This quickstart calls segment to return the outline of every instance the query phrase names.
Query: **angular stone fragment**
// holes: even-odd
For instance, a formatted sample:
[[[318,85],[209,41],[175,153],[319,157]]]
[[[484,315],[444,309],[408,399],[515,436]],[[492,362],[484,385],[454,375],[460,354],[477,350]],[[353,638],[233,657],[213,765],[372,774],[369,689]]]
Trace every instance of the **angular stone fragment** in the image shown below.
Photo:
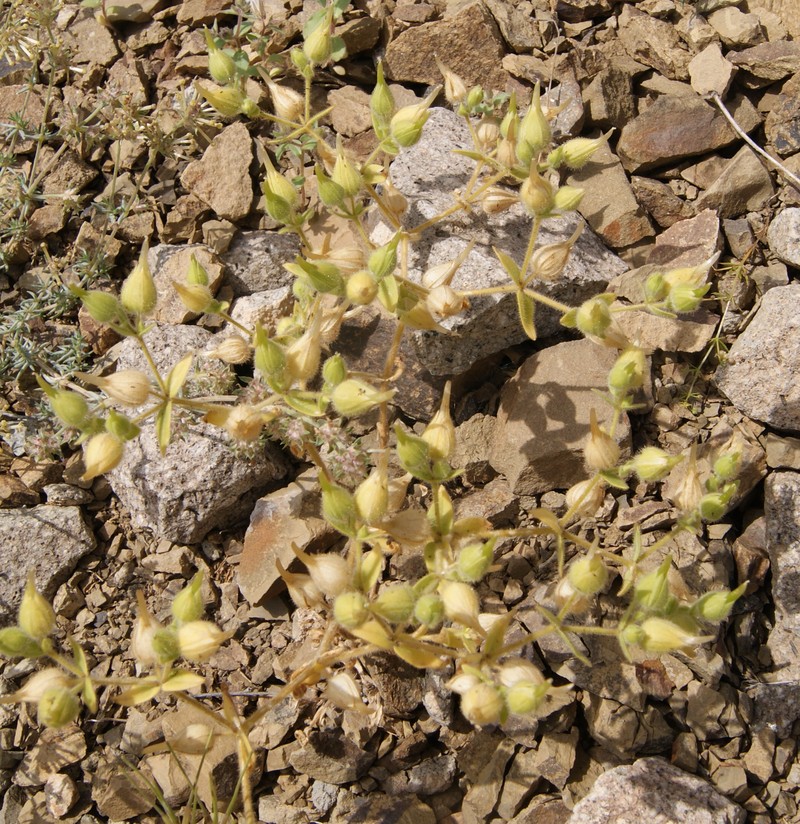
[[[783,79],[800,71],[800,41],[781,40],[780,41],[763,43],[740,51],[730,52],[726,57],[731,63],[753,79],[764,81],[758,85],[763,85]]]
[[[73,65],[95,64],[99,66],[109,66],[117,58],[119,53],[110,29],[100,23],[92,8],[81,8],[67,27],[63,35],[63,45],[70,51],[70,60]]]
[[[29,571],[35,571],[37,589],[51,599],[57,588],[71,573],[79,559],[91,551],[95,545],[95,539],[85,522],[80,508],[48,505],[22,509],[0,509],[0,543],[3,547],[3,564],[0,573],[0,624],[5,625],[14,620]]]
[[[385,52],[384,65],[387,77],[396,81],[434,84],[444,82],[434,58],[434,53],[449,68],[462,77],[468,87],[479,83],[487,89],[505,90],[508,77],[500,64],[506,50],[496,21],[480,2],[473,2],[460,9],[458,14],[436,21],[407,29],[390,42]]]
[[[637,201],[621,163],[604,141],[598,148],[588,163],[568,177],[567,184],[584,189],[584,195],[577,209],[597,234],[612,248],[623,248],[655,234],[650,222]]]
[[[768,113],[765,122],[765,132],[768,140],[778,154],[785,157],[796,152],[800,151],[800,71],[791,78],[785,82],[777,99]]]
[[[587,340],[561,343],[543,350],[527,359],[502,391],[490,461],[493,468],[504,475],[515,493],[529,495],[568,487],[587,476],[584,466],[583,447],[589,428],[590,410],[594,407],[601,425],[610,419],[610,407],[599,400],[594,390],[607,391],[608,372],[616,357],[616,352],[596,345]],[[624,445],[630,437],[629,424],[623,416],[615,437]]]
[[[213,527],[232,523],[248,514],[252,505],[269,483],[285,473],[286,463],[278,448],[270,443],[252,459],[237,455],[232,444],[221,429],[200,422],[181,426],[181,437],[174,439],[162,457],[158,446],[153,423],[143,424],[141,435],[128,443],[122,461],[107,477],[137,527],[150,529],[160,537],[180,543],[196,543]],[[157,325],[145,338],[154,360],[165,375],[187,352],[204,350],[211,338],[212,334],[198,327]],[[147,363],[132,338],[121,343],[117,365],[119,369],[134,368],[148,371]]]
[[[765,41],[765,35],[757,15],[744,13],[733,5],[713,12],[707,17],[708,22],[716,31],[725,46],[736,48],[754,46]]]
[[[244,123],[238,122],[227,127],[215,137],[204,153],[202,158],[189,164],[181,176],[181,182],[185,188],[205,203],[221,218],[233,221],[240,220],[250,212],[254,199],[250,168],[253,158],[252,140]]]
[[[476,207],[469,216],[459,214],[425,233],[411,250],[409,276],[418,282],[427,267],[453,260],[466,248],[469,238],[477,243],[455,275],[452,284],[455,289],[473,290],[510,283],[492,248],[501,238],[502,251],[521,262],[530,236],[531,218],[518,203],[506,212],[488,216]],[[393,161],[391,168],[392,181],[410,202],[405,222],[409,229],[453,206],[452,190],[465,188],[473,171],[473,161],[453,153],[453,149],[466,149],[472,145],[463,120],[448,110],[433,109],[420,142]],[[459,315],[442,320],[441,325],[453,334],[414,331],[412,338],[419,360],[433,376],[461,373],[480,360],[526,338],[519,322],[516,300],[511,294],[472,296],[470,307]],[[587,227],[576,242],[564,271],[554,280],[533,280],[533,287],[549,297],[573,305],[603,290],[609,277],[628,268],[601,243]],[[540,246],[568,239],[576,226],[576,216],[545,220],[539,235]],[[540,306],[536,314],[537,333],[541,339],[561,329],[558,314]],[[395,231],[381,220],[372,232],[372,240],[378,245],[389,242]]]
[[[636,102],[632,89],[632,78],[628,72],[612,64],[609,68],[599,72],[583,92],[583,100],[593,124],[605,128],[612,126],[620,128],[636,116]]]
[[[372,122],[369,104],[369,95],[361,89],[355,86],[348,85],[331,91],[328,96],[328,105],[333,107],[330,116],[331,122],[337,134],[349,137],[365,132],[372,127]]]
[[[327,783],[339,785],[352,782],[361,777],[371,765],[375,758],[374,754],[363,750],[339,729],[321,731],[313,731],[309,734],[306,745],[291,754],[289,760],[291,765],[297,772]]]
[[[599,777],[586,797],[577,803],[566,824],[620,824],[624,821],[646,821],[650,824],[744,824],[746,817],[745,811],[722,795],[704,780],[684,772],[662,758],[643,758],[631,765],[621,766],[608,771]]]
[[[735,66],[724,57],[718,44],[712,43],[699,53],[693,57],[688,66],[691,85],[696,92],[703,97],[715,93],[722,97],[726,94],[736,72]]]
[[[637,200],[659,226],[663,228],[668,228],[678,221],[692,217],[694,212],[691,205],[676,195],[668,185],[652,178],[633,176],[631,180],[631,186]]]
[[[44,103],[40,93],[43,89],[35,87],[29,90],[27,86],[21,85],[11,85],[7,86],[0,86],[0,121],[7,123],[11,122],[14,116],[21,117],[29,126],[32,131],[37,131],[42,125],[44,121],[45,111]],[[35,146],[34,137],[23,137],[21,134],[19,139],[14,142],[13,149],[16,154],[30,152]]]
[[[692,218],[678,222],[659,235],[648,257],[648,263],[673,268],[698,265],[709,259],[720,247],[721,242],[718,217],[712,209],[706,209]]]
[[[632,172],[654,168],[684,158],[708,153],[731,143],[738,139],[725,118],[716,108],[703,101],[699,96],[662,96],[623,128],[617,148],[617,152],[626,170]],[[758,114],[745,98],[739,98],[737,102],[731,101],[729,109],[740,114],[734,116],[745,131],[751,131],[760,121]]]
[[[715,378],[718,386],[738,409],[750,417],[779,429],[800,431],[800,385],[797,380],[800,369],[800,283],[772,289],[763,296],[761,305],[752,321],[732,346],[725,362],[718,368]]]
[[[296,236],[270,231],[248,231],[237,234],[229,248],[221,257],[228,271],[226,282],[233,290],[235,296],[248,295],[259,292],[290,286],[294,279],[283,267],[283,263],[292,261],[299,251],[299,242]]]
[[[542,46],[542,37],[534,19],[529,11],[518,8],[516,3],[509,3],[504,0],[484,0],[485,4],[496,21],[505,40],[512,51],[518,54],[526,54]]]
[[[688,76],[688,66],[691,56],[678,34],[674,26],[666,22],[654,18],[626,3],[618,19],[620,40],[632,58],[653,68],[671,80],[685,80]]]
[[[714,183],[696,201],[696,209],[715,209],[720,217],[734,217],[762,208],[774,194],[774,188],[769,171],[753,150],[744,145],[724,168]]]

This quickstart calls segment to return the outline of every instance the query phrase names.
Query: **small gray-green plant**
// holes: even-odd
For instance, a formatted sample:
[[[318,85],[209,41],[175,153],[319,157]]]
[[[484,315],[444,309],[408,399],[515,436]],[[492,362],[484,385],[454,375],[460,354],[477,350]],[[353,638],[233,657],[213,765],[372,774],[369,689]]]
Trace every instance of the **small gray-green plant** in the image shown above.
[[[153,420],[162,452],[169,448],[178,411],[222,427],[236,444],[255,444],[266,434],[280,437],[318,468],[323,517],[344,537],[344,550],[312,554],[293,547],[306,572],[280,571],[295,603],[318,610],[327,618],[317,654],[252,715],[242,718],[226,695],[220,716],[237,741],[245,820],[255,821],[249,767],[253,760],[252,729],[284,696],[325,681],[324,698],[342,709],[363,705],[352,662],[377,650],[388,651],[417,668],[455,667],[448,686],[460,695],[462,712],[473,724],[484,725],[535,712],[558,687],[523,654],[526,646],[555,633],[582,659],[572,637],[588,633],[616,638],[626,656],[633,647],[652,653],[686,650],[713,638],[711,626],[726,618],[743,590],[718,590],[686,603],[669,589],[669,557],[653,571],[646,562],[682,532],[695,532],[724,515],[737,488],[739,449],[733,443],[707,467],[650,445],[624,461],[615,434],[623,415],[634,408],[647,371],[645,353],[621,333],[614,316],[635,307],[666,317],[697,309],[708,290],[707,273],[713,262],[656,273],[647,278],[641,305],[629,308],[605,293],[572,308],[538,292],[537,283],[560,275],[578,235],[558,244],[539,244],[541,222],[576,209],[582,191],[559,183],[559,169],[584,166],[601,141],[577,138],[555,146],[537,86],[524,117],[514,100],[471,88],[443,65],[444,95],[469,126],[475,169],[467,185],[442,214],[413,226],[404,196],[392,185],[389,163],[401,150],[418,142],[439,88],[416,104],[398,109],[380,68],[370,104],[378,146],[363,163],[328,142],[310,105],[315,72],[343,56],[343,45],[332,33],[347,3],[335,0],[308,19],[302,47],[290,50],[290,64],[303,80],[303,95],[258,66],[271,95],[272,112],[263,111],[244,89],[255,72],[241,53],[208,33],[209,69],[217,87],[199,85],[199,93],[223,116],[273,122],[272,157],[264,156],[263,196],[268,216],[301,239],[301,253],[285,267],[294,277],[294,310],[271,328],[240,325],[211,292],[207,275],[195,259],[177,290],[188,310],[216,315],[237,329],[212,353],[220,362],[253,368],[234,403],[186,392],[195,357],[186,353],[165,375],[157,368],[148,348],[149,320],[158,299],[145,251],[117,295],[73,287],[92,317],[139,344],[150,371],[125,370],[103,377],[80,376],[100,393],[39,381],[55,413],[83,447],[86,480],[112,470],[146,421]],[[498,530],[482,517],[456,518],[450,489],[459,472],[451,463],[456,444],[448,384],[438,411],[419,435],[390,419],[400,344],[406,329],[442,330],[441,321],[464,310],[474,295],[511,292],[516,298],[522,329],[534,340],[538,303],[560,312],[564,326],[618,352],[603,400],[614,410],[606,429],[593,414],[584,449],[588,477],[568,490],[562,516],[540,507],[528,513],[534,526]],[[16,626],[0,630],[0,650],[10,656],[51,660],[8,700],[35,702],[41,723],[58,727],[97,707],[96,689],[121,686],[115,701],[129,707],[167,692],[207,713],[213,712],[191,694],[203,680],[182,664],[208,660],[228,636],[203,618],[198,576],[173,600],[171,624],[162,626],[149,612],[141,595],[130,648],[143,673],[124,682],[93,678],[78,644],[61,653],[52,642],[53,609],[28,582]],[[487,289],[465,291],[452,284],[463,258],[427,270],[418,282],[410,277],[410,252],[423,233],[472,208],[500,212],[521,202],[531,216],[530,237],[522,261],[496,248],[509,283]],[[537,605],[544,626],[532,633],[513,633],[514,611],[497,616],[482,611],[478,585],[493,567],[496,543],[506,538],[551,540],[556,549],[559,579],[550,605]],[[634,528],[630,554],[588,539],[580,525],[602,506],[607,489],[627,490],[630,479],[656,484],[674,471],[683,473],[672,499],[680,514],[672,531],[647,546]],[[326,355],[348,311],[374,302],[396,317],[396,330],[381,371],[372,375],[353,372],[340,354]],[[376,415],[376,442],[365,470],[351,453],[347,473],[335,465],[341,442],[341,422],[371,413]],[[320,212],[350,223],[360,242],[348,248],[309,239],[308,222]],[[390,580],[387,559],[400,548],[421,546],[427,572],[417,581]],[[620,620],[598,622],[589,611],[596,597],[608,589],[613,571],[619,574]],[[387,243],[374,245],[365,226],[368,210],[377,210],[395,233]],[[408,507],[406,489],[413,480],[428,487],[426,511]]]

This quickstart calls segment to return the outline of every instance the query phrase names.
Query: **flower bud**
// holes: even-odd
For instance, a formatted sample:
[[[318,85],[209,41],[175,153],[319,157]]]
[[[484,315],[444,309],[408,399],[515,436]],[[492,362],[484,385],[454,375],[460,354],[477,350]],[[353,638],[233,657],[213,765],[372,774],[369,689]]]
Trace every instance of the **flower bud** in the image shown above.
[[[456,566],[457,574],[461,580],[470,583],[476,583],[482,579],[488,571],[494,556],[495,538],[484,543],[468,545],[459,551]]]
[[[116,296],[106,292],[95,290],[87,291],[75,287],[71,290],[78,295],[89,314],[96,322],[107,324],[116,321],[123,312],[122,306]]]
[[[321,477],[320,481],[322,488],[322,508],[325,519],[336,529],[346,535],[352,535],[355,530],[356,509],[353,495],[343,487]],[[315,559],[328,556],[308,556]],[[319,587],[324,592],[328,591],[323,587]],[[333,558],[339,556],[329,556]]]
[[[136,661],[145,666],[149,666],[167,662],[160,659],[154,646],[154,641],[156,633],[164,628],[152,615],[147,609],[143,593],[137,590],[136,594],[137,602],[137,616],[133,629],[131,637],[130,651]]]
[[[367,271],[361,271],[353,274],[348,278],[345,289],[346,297],[353,303],[359,305],[366,305],[372,302],[378,292],[378,285],[375,279],[371,273]]]
[[[344,205],[345,193],[343,187],[326,175],[320,166],[316,163],[314,172],[317,182],[317,188],[320,199],[324,205],[330,208],[340,208]]]
[[[353,710],[361,712],[369,712],[362,700],[359,688],[352,674],[346,671],[340,671],[328,679],[325,688],[324,695],[326,699],[337,707],[344,710]]]
[[[510,190],[495,186],[486,189],[481,201],[481,205],[484,212],[489,215],[504,212],[519,202],[519,198],[518,194]]]
[[[658,303],[665,299],[669,293],[670,288],[665,279],[663,274],[659,272],[655,272],[648,276],[644,285],[644,298],[646,303],[651,304]]]
[[[499,668],[498,675],[500,682],[503,686],[510,687],[517,683],[522,682],[541,684],[545,683],[545,679],[539,670],[528,660],[521,658],[511,658],[503,662]]]
[[[322,65],[331,57],[332,51],[332,39],[330,30],[332,21],[331,13],[327,13],[322,19],[305,38],[303,46],[303,52],[311,64],[318,65]]]
[[[171,607],[171,613],[177,623],[187,623],[199,619],[204,611],[203,599],[201,593],[203,576],[202,572],[198,572],[193,578],[191,582],[178,593],[173,600]]]
[[[540,217],[549,215],[554,206],[554,195],[552,185],[536,171],[535,166],[532,166],[529,174],[523,182],[520,188],[520,200],[533,214]]]
[[[332,178],[341,188],[346,197],[353,197],[358,194],[362,186],[362,180],[361,175],[355,165],[348,159],[341,146],[341,138],[337,138],[337,155],[332,174]]]
[[[294,379],[301,381],[308,381],[316,375],[319,367],[321,356],[321,350],[320,329],[322,317],[322,313],[317,311],[307,329],[301,336],[287,347],[285,351],[286,367]]]
[[[596,151],[605,141],[605,136],[599,138],[593,139],[579,137],[571,139],[567,141],[559,147],[563,162],[571,169],[580,169],[588,162]]]
[[[443,284],[432,289],[427,296],[425,303],[428,310],[434,315],[441,317],[450,317],[459,313],[465,309],[469,304],[468,299],[459,293],[447,284]]]
[[[356,417],[369,411],[392,398],[397,390],[392,389],[383,391],[378,390],[359,378],[348,378],[337,385],[331,395],[331,402],[338,413],[345,417]]]
[[[694,447],[693,446],[688,462],[685,466],[682,478],[671,496],[674,503],[682,512],[692,512],[697,508],[704,494],[697,465]]]
[[[563,212],[569,212],[577,209],[585,194],[585,190],[580,188],[567,185],[559,187],[554,196],[554,205],[557,210]]]
[[[747,587],[747,581],[732,591],[725,590],[709,593],[703,596],[691,606],[692,612],[703,620],[715,622],[727,620],[735,603],[744,593]]]
[[[144,403],[150,395],[151,389],[151,384],[147,375],[139,370],[131,369],[118,371],[106,377],[97,380],[97,385],[112,399],[129,406],[138,406]]]
[[[341,556],[331,552],[308,554],[292,543],[292,549],[305,566],[313,582],[319,590],[327,596],[334,597],[349,590],[351,586],[352,575],[348,561]],[[351,517],[352,503],[348,493],[342,487],[328,487],[327,493],[323,488],[323,513],[326,519],[338,529],[336,524]],[[351,503],[331,499],[331,489],[345,493]]]
[[[699,287],[704,284],[711,266],[715,263],[719,256],[719,252],[715,252],[711,257],[699,264],[689,267],[682,267],[670,270],[664,274],[664,279],[670,288],[674,287],[678,285],[687,285],[691,287]]]
[[[517,715],[525,715],[536,711],[550,690],[551,682],[539,683],[521,680],[509,687],[506,693],[506,700],[510,713]]]
[[[268,336],[262,326],[257,325],[254,337],[254,363],[257,370],[267,377],[278,376],[284,371],[286,364],[286,357],[282,346]]]
[[[394,141],[401,147],[410,147],[417,143],[421,136],[423,128],[429,116],[429,109],[439,92],[441,87],[437,87],[420,103],[404,107],[397,111],[390,120],[390,134]]]
[[[536,155],[550,143],[552,135],[550,127],[541,107],[540,92],[540,85],[537,83],[534,89],[530,105],[526,114],[520,124],[517,140],[517,155],[521,163],[527,167]]]
[[[585,612],[590,608],[591,604],[588,597],[578,592],[567,577],[563,577],[558,583],[554,591],[554,599],[560,610],[563,614],[581,614]]]
[[[481,85],[476,85],[469,89],[465,103],[469,111],[471,111],[480,105],[484,102],[484,91]]]
[[[730,496],[719,492],[712,492],[703,495],[699,502],[698,507],[701,517],[704,521],[711,522],[715,522],[721,519],[727,511]]]
[[[193,620],[181,625],[177,630],[177,638],[181,656],[188,660],[196,662],[204,662],[214,655],[223,642],[227,639],[228,635],[211,622],[200,620]]]
[[[710,284],[694,287],[687,284],[678,284],[671,287],[666,302],[668,308],[677,313],[685,313],[692,312],[699,308],[703,298],[710,288]]]
[[[484,682],[474,685],[461,696],[461,712],[468,721],[477,726],[482,726],[499,723],[505,720],[508,711],[502,694],[496,686]]]
[[[83,445],[83,459],[85,470],[81,480],[87,481],[111,471],[119,463],[123,456],[124,448],[122,442],[115,436],[108,432],[96,434]]]
[[[608,385],[612,395],[616,398],[622,397],[642,387],[644,383],[644,378],[646,366],[646,360],[644,352],[637,347],[630,347],[621,353],[610,370],[608,378]]]
[[[224,339],[209,355],[219,359],[226,363],[236,365],[248,362],[252,356],[252,350],[250,344],[237,334]]]
[[[351,275],[363,269],[366,264],[365,254],[362,249],[356,246],[341,246],[337,245],[326,252],[325,257],[328,261],[334,264],[342,274]]]
[[[304,97],[293,89],[281,86],[273,80],[267,83],[269,89],[272,102],[273,111],[278,118],[291,122],[297,122],[302,118],[305,105]]]
[[[645,575],[638,580],[634,589],[634,602],[648,610],[656,612],[664,611],[668,606],[671,600],[668,585],[668,576],[671,563],[671,558],[666,558],[657,569]]]
[[[362,520],[370,525],[378,523],[386,514],[388,507],[388,479],[386,470],[376,466],[367,477],[357,488],[354,494],[354,499],[357,513]]]
[[[37,720],[41,726],[56,729],[61,728],[75,721],[80,712],[80,702],[77,696],[72,692],[59,687],[49,687],[43,694],[39,700],[37,710]]]
[[[186,308],[191,312],[201,314],[209,311],[212,307],[214,303],[214,299],[209,287],[199,284],[184,284],[173,281],[172,285],[178,293],[181,301]]]
[[[577,483],[568,489],[565,496],[568,509],[578,516],[587,517],[593,516],[602,505],[605,495],[603,486],[592,479],[588,479]]]
[[[590,431],[584,446],[584,452],[586,463],[589,469],[597,471],[605,471],[616,466],[620,456],[620,447],[613,438],[598,425],[595,411],[593,407],[590,411]]]
[[[451,392],[451,384],[449,380],[445,385],[439,408],[423,432],[421,439],[429,445],[428,455],[435,460],[448,459],[452,455],[456,445],[456,437],[455,428],[449,411]]]
[[[384,559],[383,554],[380,548],[376,546],[361,556],[359,567],[356,578],[355,584],[363,591],[369,591],[377,582],[383,568]]]
[[[552,280],[559,276],[568,262],[572,248],[577,240],[583,228],[583,223],[579,223],[574,233],[568,240],[557,243],[548,244],[538,248],[531,257],[530,264],[530,270],[536,278],[544,280]]]
[[[433,593],[426,593],[418,598],[414,607],[414,617],[416,621],[430,629],[435,629],[442,623],[444,616],[444,605],[441,598],[437,595]]]
[[[361,592],[344,592],[336,597],[333,603],[333,615],[338,624],[348,630],[355,629],[362,625],[369,616],[368,602]]]
[[[382,185],[380,196],[381,201],[383,205],[394,217],[399,222],[408,210],[409,206],[407,198],[387,179]]]
[[[139,436],[141,428],[125,415],[110,408],[105,423],[105,427],[107,432],[117,438],[124,443]]]
[[[207,46],[209,57],[208,65],[209,69],[209,73],[214,81],[222,85],[226,85],[235,81],[237,76],[235,61],[227,54],[217,46],[210,31],[204,28],[204,34]]]
[[[638,645],[645,651],[659,653],[681,650],[691,650],[706,639],[665,618],[659,617],[652,617],[647,619],[642,623],[641,628],[643,635]]]
[[[466,85],[461,77],[452,71],[440,61],[438,57],[434,54],[434,58],[438,67],[444,78],[444,92],[446,100],[452,105],[460,104],[467,96],[467,89]],[[481,101],[483,96],[482,90],[480,90]]]
[[[265,178],[262,184],[262,189],[265,195],[270,194],[285,201],[293,210],[299,203],[299,194],[295,186],[267,160],[267,168]]]
[[[396,624],[404,623],[409,620],[413,612],[416,599],[413,588],[407,584],[395,584],[383,588],[371,605],[371,611],[391,623]]]
[[[397,248],[399,241],[399,235],[395,235],[395,237],[388,243],[372,252],[369,258],[368,265],[368,269],[375,277],[379,281],[393,272],[397,264]]]
[[[716,478],[723,482],[735,479],[740,469],[742,456],[741,451],[737,450],[720,455],[713,464],[713,472]]]
[[[235,117],[240,114],[244,113],[251,117],[258,112],[258,108],[254,101],[250,100],[238,86],[228,85],[214,89],[207,88],[196,82],[195,87],[199,95],[204,99],[223,117]]]
[[[427,441],[417,436],[407,432],[397,423],[395,429],[397,440],[396,452],[400,463],[404,470],[417,477],[421,474],[429,474],[431,467],[431,458],[430,447]]]
[[[170,663],[180,657],[181,653],[176,629],[172,627],[167,628],[159,626],[154,628],[149,638],[152,653],[155,657],[156,663],[166,664]]]
[[[496,156],[497,162],[508,169],[513,169],[516,165],[517,158],[516,141],[510,138],[506,137],[499,141]]]
[[[390,122],[395,112],[395,104],[393,96],[384,78],[383,63],[379,61],[377,67],[377,74],[376,85],[370,97],[370,107],[374,129],[379,140],[383,140],[388,136]]]
[[[609,306],[610,295],[603,295],[594,297],[584,301],[578,309],[575,318],[576,327],[586,335],[591,335],[602,338],[605,334],[612,321]]]
[[[49,402],[53,411],[62,422],[67,426],[80,429],[86,424],[89,413],[87,402],[82,396],[75,392],[68,390],[53,390],[49,396]]]
[[[608,580],[608,570],[601,556],[595,552],[574,561],[571,565],[568,572],[568,580],[578,593],[587,596],[593,596],[602,590]]]
[[[296,606],[303,608],[317,608],[324,603],[323,594],[309,575],[291,573],[281,565],[280,560],[276,559],[276,567],[286,586],[291,599]]]
[[[347,375],[347,367],[342,355],[337,353],[328,358],[323,365],[322,374],[324,382],[329,386],[336,386],[346,379]]]
[[[29,635],[17,626],[0,629],[0,655],[10,658],[37,658],[43,654],[40,644]]]
[[[644,448],[632,459],[628,465],[640,479],[646,482],[655,482],[663,479],[682,458],[681,456],[671,456],[663,450],[657,447],[650,446]]]
[[[481,147],[485,151],[489,151],[494,148],[500,138],[500,132],[499,123],[496,118],[484,116],[479,123],[475,130],[476,136]]]
[[[239,404],[230,409],[224,423],[224,427],[231,437],[238,441],[245,442],[253,442],[260,437],[264,421],[262,414],[252,406],[248,404]]]
[[[157,293],[153,277],[147,261],[148,248],[146,243],[142,250],[137,264],[125,280],[120,291],[120,302],[126,310],[138,314],[147,315],[154,309],[157,301]]]
[[[456,623],[469,627],[478,627],[479,602],[475,591],[468,583],[444,580],[439,583],[438,591],[443,603],[444,611],[447,618]]]
[[[75,685],[75,681],[62,670],[56,667],[48,667],[33,674],[26,682],[21,689],[12,694],[1,697],[3,702],[32,703],[38,703],[46,692],[50,690],[66,691]]]
[[[55,614],[51,604],[36,590],[34,574],[31,570],[28,575],[26,585],[18,613],[18,625],[26,634],[37,641],[41,641],[51,633],[55,625]]]

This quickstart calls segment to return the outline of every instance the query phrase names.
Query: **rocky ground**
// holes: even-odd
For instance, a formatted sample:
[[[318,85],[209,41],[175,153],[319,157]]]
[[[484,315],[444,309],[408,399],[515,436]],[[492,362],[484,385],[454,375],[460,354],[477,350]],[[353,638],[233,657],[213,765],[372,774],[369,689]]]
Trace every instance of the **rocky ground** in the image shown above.
[[[621,301],[638,302],[641,279],[656,268],[698,264],[720,250],[712,300],[681,321],[625,313],[624,331],[652,350],[652,387],[622,437],[628,449],[654,442],[677,454],[698,442],[701,457],[735,441],[743,450],[742,482],[735,510],[674,548],[676,580],[690,595],[751,581],[716,643],[686,654],[626,662],[614,644],[586,641],[587,668],[557,641],[531,651],[555,680],[576,688],[533,721],[477,730],[464,721],[441,673],[426,674],[377,655],[357,667],[372,714],[342,713],[320,702],[316,690],[284,700],[259,728],[258,811],[262,822],[571,822],[799,822],[800,772],[795,736],[800,715],[800,600],[796,570],[800,562],[800,202],[800,144],[800,30],[794,0],[643,0],[634,4],[600,0],[355,1],[341,30],[350,55],[318,91],[320,105],[332,105],[328,126],[361,158],[375,145],[367,105],[379,55],[399,101],[411,101],[441,79],[433,53],[467,81],[528,97],[536,80],[549,87],[558,138],[613,131],[605,148],[567,182],[587,190],[579,211],[588,224],[552,296],[572,303],[609,288]],[[8,168],[40,163],[39,196],[22,233],[6,243],[3,289],[4,443],[0,481],[0,622],[11,623],[28,568],[54,602],[60,634],[85,644],[98,677],[134,674],[128,648],[137,588],[159,618],[168,615],[170,597],[201,569],[209,617],[236,634],[203,669],[211,694],[224,682],[251,711],[315,653],[315,613],[290,606],[274,563],[291,564],[289,545],[324,546],[335,537],[317,516],[314,477],[279,445],[254,458],[236,457],[206,426],[190,425],[162,460],[149,431],[108,478],[84,484],[79,452],[45,460],[34,449],[46,445],[28,371],[19,367],[19,339],[60,352],[76,325],[99,359],[135,367],[137,353],[96,327],[87,315],[30,314],[26,296],[52,293],[53,266],[67,279],[104,238],[108,286],[120,283],[147,238],[151,266],[162,293],[153,335],[155,360],[171,364],[176,351],[213,349],[220,326],[189,315],[168,293],[195,253],[240,321],[275,318],[287,309],[291,283],[281,266],[297,248],[267,220],[257,202],[256,148],[262,133],[244,120],[185,128],[173,100],[208,68],[202,27],[235,25],[229,0],[123,2],[105,9],[106,27],[91,9],[63,4],[54,22],[77,70],[59,74],[52,106],[42,85],[21,96],[30,67],[5,63],[0,72],[0,120],[9,121],[26,98],[25,119],[65,130],[78,110],[103,112],[67,152],[18,134],[6,148]],[[587,342],[570,340],[543,314],[540,343],[525,343],[511,306],[476,302],[460,323],[458,339],[417,334],[406,346],[397,412],[412,422],[430,419],[446,379],[454,376],[460,464],[459,514],[481,514],[497,526],[523,525],[537,505],[563,511],[565,489],[583,476],[581,443],[612,357]],[[96,715],[60,731],[41,730],[26,708],[0,705],[0,822],[156,820],[151,793],[120,768],[121,757],[138,766],[176,807],[187,799],[187,780],[160,742],[197,719],[167,700],[125,712],[104,695]],[[469,172],[466,159],[448,153],[468,137],[452,113],[435,109],[422,142],[395,162],[391,175],[420,218],[437,211]],[[520,626],[532,630],[555,576],[550,548],[533,541],[506,542],[481,593],[488,612],[516,608]],[[471,289],[500,279],[489,238],[499,236],[513,254],[522,216],[514,213],[459,222],[423,247],[429,262],[450,259],[473,236],[479,241],[459,276]],[[614,491],[587,529],[610,545],[625,545],[635,524],[653,541],[676,520],[668,489],[642,484],[626,493]],[[347,322],[340,346],[369,369],[392,333],[384,318],[366,313]],[[296,41],[313,2],[261,0],[272,55]],[[220,735],[201,765],[188,759],[207,803],[213,778],[223,799],[237,781],[232,744]],[[148,163],[145,123],[123,113],[151,103],[171,151]],[[13,692],[33,667],[0,663],[0,692]],[[359,454],[331,432],[323,435],[341,467],[358,466]],[[420,558],[399,556],[391,571],[400,578],[416,576]],[[552,223],[545,237],[568,237],[575,226]],[[766,161],[744,140],[744,133],[773,157]],[[108,233],[108,203],[116,204],[114,232]]]

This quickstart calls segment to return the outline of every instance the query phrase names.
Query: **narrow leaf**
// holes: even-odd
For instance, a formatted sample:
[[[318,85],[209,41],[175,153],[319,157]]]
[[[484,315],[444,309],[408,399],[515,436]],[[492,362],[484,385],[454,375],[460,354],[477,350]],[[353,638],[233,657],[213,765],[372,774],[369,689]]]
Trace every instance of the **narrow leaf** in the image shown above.
[[[517,286],[521,285],[521,279],[519,267],[513,259],[503,251],[495,247],[492,247],[494,252],[501,264],[512,280]]]
[[[168,393],[171,398],[176,397],[180,391],[188,376],[193,360],[193,354],[190,353],[180,360],[171,370],[167,378],[166,385]]]
[[[537,335],[534,318],[535,312],[535,302],[531,296],[519,289],[516,294],[519,315],[521,324],[527,336],[532,340],[537,340]]]
[[[158,443],[162,455],[165,453],[170,441],[171,433],[171,423],[172,401],[166,401],[158,410],[155,417],[155,429]]]

